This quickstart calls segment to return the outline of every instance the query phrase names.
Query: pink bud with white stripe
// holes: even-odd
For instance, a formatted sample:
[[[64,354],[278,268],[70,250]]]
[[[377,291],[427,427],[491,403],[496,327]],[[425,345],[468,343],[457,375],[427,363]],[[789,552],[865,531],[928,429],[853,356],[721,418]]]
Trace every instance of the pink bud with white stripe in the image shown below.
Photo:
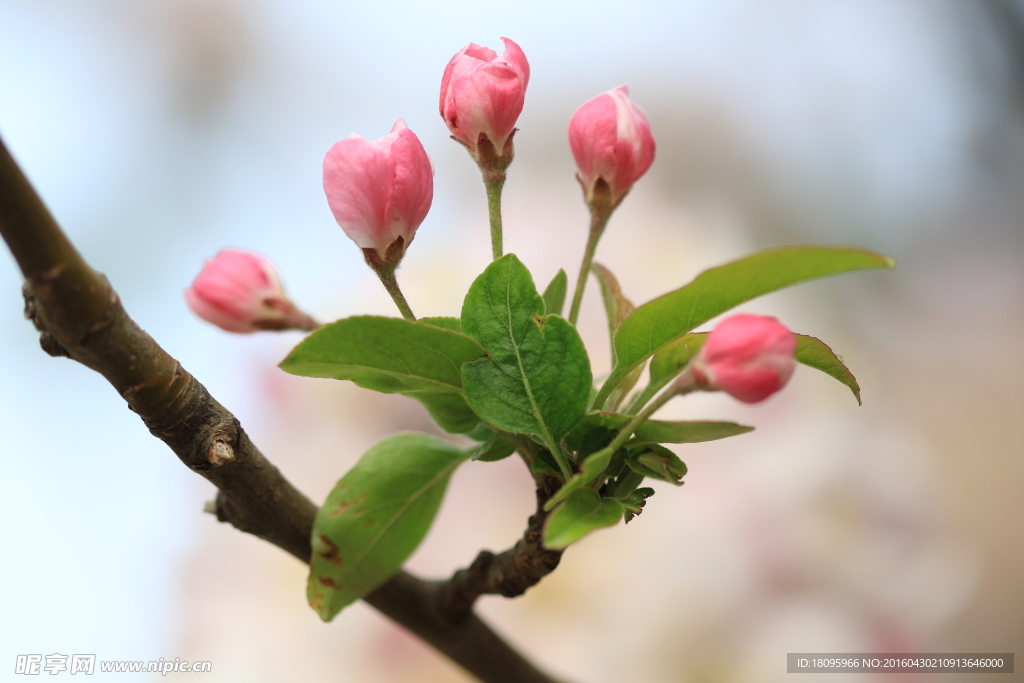
[[[629,90],[624,86],[600,95],[580,106],[573,115],[569,125],[569,141],[579,172],[577,176],[584,190],[587,203],[593,205],[595,201],[609,201],[611,209],[617,206],[635,183],[650,167],[654,160],[655,144],[646,114],[628,98]]]
[[[323,185],[331,211],[345,234],[364,250],[374,250],[381,259],[396,263],[400,260],[418,228],[428,213],[433,198],[433,167],[418,137],[399,118],[389,135],[373,141],[354,135],[333,145],[326,154],[323,164]]]

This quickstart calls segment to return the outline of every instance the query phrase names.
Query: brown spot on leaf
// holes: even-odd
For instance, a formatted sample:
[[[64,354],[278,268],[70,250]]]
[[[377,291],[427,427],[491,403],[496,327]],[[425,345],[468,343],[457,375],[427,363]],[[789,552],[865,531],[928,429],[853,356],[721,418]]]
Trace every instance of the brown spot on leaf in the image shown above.
[[[330,588],[337,588],[338,584],[335,580],[330,577],[318,577],[318,580],[321,584]]]
[[[330,512],[328,516],[335,516],[343,514],[353,506],[365,501],[369,496],[369,492],[365,492],[351,501],[342,501],[337,505],[336,509]],[[354,512],[354,514],[361,514],[361,512]]]
[[[341,567],[344,562],[340,555],[338,546],[325,534],[319,534],[318,539],[323,549],[317,549],[317,554],[327,561],[336,566]]]

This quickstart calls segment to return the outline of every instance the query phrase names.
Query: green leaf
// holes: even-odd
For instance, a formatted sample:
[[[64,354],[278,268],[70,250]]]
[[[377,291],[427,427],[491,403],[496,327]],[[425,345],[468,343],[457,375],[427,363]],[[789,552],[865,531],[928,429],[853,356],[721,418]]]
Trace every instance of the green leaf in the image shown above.
[[[859,405],[861,404],[860,387],[855,377],[830,347],[820,340],[814,337],[803,335],[797,335],[797,348],[794,356],[798,362],[821,371],[831,376],[850,388]]]
[[[625,511],[624,518],[624,523],[628,524],[632,519],[640,514],[645,506],[647,499],[654,495],[655,490],[648,487],[637,489],[621,500]]]
[[[567,276],[564,270],[560,269],[545,289],[542,296],[544,300],[547,314],[561,315],[563,310],[567,291]]]
[[[385,393],[399,393],[419,400],[439,425],[448,432],[461,433],[471,430],[480,420],[462,397],[461,364],[485,355],[484,349],[470,337],[437,325],[437,321],[445,321],[450,326],[455,319],[435,318],[428,322],[371,316],[357,316],[326,325],[311,334],[292,350],[280,367],[291,374],[349,380],[362,387]]]
[[[753,431],[752,427],[724,421],[666,421],[648,420],[636,430],[629,444],[631,446],[646,443],[698,443],[726,438]],[[609,412],[589,412],[565,439],[570,445],[581,443],[582,437],[592,430],[602,428],[613,430],[621,430],[633,417],[629,415]]]
[[[614,526],[622,519],[624,510],[621,502],[611,498],[603,498],[593,489],[583,489],[575,492],[561,505],[553,511],[546,521],[543,531],[543,546],[552,549],[562,549],[579,540],[591,532],[604,527]]]
[[[825,276],[862,269],[895,267],[894,259],[867,251],[843,247],[796,246],[765,250],[721,266],[704,271],[689,284],[640,306],[620,325],[615,338],[616,361],[612,372],[599,393],[594,405],[601,407],[610,393],[632,369],[679,337],[705,322],[751,299],[797,283]]]
[[[445,431],[451,433],[463,434],[472,431],[480,422],[480,417],[471,409],[462,393],[415,391],[417,392],[402,392],[402,394],[420,401],[437,424]]]
[[[551,454],[547,449],[542,448],[538,450],[537,455],[531,464],[531,472],[539,474],[549,474],[561,477],[561,473],[556,462]]]
[[[625,412],[632,414],[638,413],[655,395],[680,373],[705,343],[708,333],[688,333],[670,343],[654,355],[650,363],[650,378],[647,386],[632,399],[628,405]]]
[[[620,284],[610,269],[599,263],[594,263],[591,268],[599,282],[608,322],[613,366],[615,361],[615,346],[614,342],[615,334],[619,326],[635,309],[635,305],[623,294]],[[641,363],[623,378],[617,387],[608,404],[609,408],[616,409],[624,398],[635,385],[642,374],[643,368]]]
[[[672,342],[653,357],[650,364],[650,375],[651,383],[663,386],[679,374],[703,346],[707,339],[708,333],[689,333]]]
[[[613,273],[606,266],[595,262],[592,266],[592,270],[599,282],[608,322],[610,339],[614,340],[615,333],[621,323],[635,310],[635,306],[623,293],[620,285]]]
[[[350,380],[362,387],[385,393],[425,391],[458,392],[462,387],[460,368],[464,362],[480,358],[485,352],[478,342],[465,335],[429,324],[401,319],[371,316],[356,316],[326,325],[306,337],[280,365],[285,371],[296,375]]]
[[[614,481],[609,481],[607,485],[608,496],[622,500],[628,497],[643,481],[644,475],[636,473],[623,462],[624,467],[622,471]]]
[[[475,441],[483,443],[489,440],[496,433],[495,430],[485,423],[482,422],[465,434],[467,437]]]
[[[545,304],[535,288],[530,272],[512,253],[492,262],[471,287],[463,305],[462,328],[486,349],[487,357],[464,365],[462,374],[466,395],[470,405],[483,420],[508,432],[534,435],[550,448],[557,448],[562,438],[579,420],[585,412],[592,379],[589,361],[581,339],[572,324],[553,314],[543,317]]]
[[[649,420],[643,424],[634,432],[634,436],[626,445],[631,446],[652,443],[697,443],[718,440],[751,432],[755,428],[726,421],[661,421]]]
[[[311,569],[307,589],[308,602],[324,621],[330,621],[341,609],[378,587],[397,571],[424,538],[438,509],[451,474],[469,456],[466,452],[427,436],[415,434],[401,434],[385,440],[372,447],[338,483],[318,513],[313,527]]]
[[[472,460],[476,461],[489,462],[499,461],[511,455],[516,449],[516,445],[496,432],[489,439],[473,451]]]
[[[673,452],[662,446],[655,444],[650,444],[630,454],[626,461],[627,465],[636,473],[678,485],[682,485],[681,479],[687,472],[687,467]]]
[[[614,453],[607,449],[603,449],[586,457],[580,464],[579,471],[566,481],[563,485],[544,505],[544,510],[551,510],[554,506],[568,498],[572,494],[588,486],[595,481],[609,466]]]
[[[462,332],[460,319],[455,317],[446,317],[439,316],[435,317],[429,317],[419,318],[418,322],[427,324],[461,333]]]

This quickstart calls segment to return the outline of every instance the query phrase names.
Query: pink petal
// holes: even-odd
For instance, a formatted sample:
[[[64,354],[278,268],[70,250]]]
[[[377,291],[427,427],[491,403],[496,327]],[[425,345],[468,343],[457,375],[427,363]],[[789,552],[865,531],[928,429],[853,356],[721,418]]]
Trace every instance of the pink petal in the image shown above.
[[[616,145],[617,141],[616,104],[609,94],[603,94],[585,103],[576,110],[570,122],[569,133],[570,145],[582,179],[588,190],[592,189],[598,178],[602,177],[610,184],[614,182],[617,165]]]
[[[346,234],[361,248],[385,249],[389,243],[385,242],[385,211],[393,174],[393,165],[386,151],[381,150],[377,145],[357,135],[333,144],[326,154],[323,165],[323,186],[333,215]]]
[[[519,76],[521,81],[523,90],[527,88],[530,76],[530,68],[525,55],[519,45],[507,38],[502,37],[505,46],[505,50],[500,60],[507,64],[515,70]]]
[[[385,232],[388,245],[401,235],[408,244],[415,231],[425,218],[432,203],[433,187],[433,171],[431,163],[418,137],[404,126],[398,132],[390,148],[394,174],[392,180],[391,189],[385,209],[386,225]]]

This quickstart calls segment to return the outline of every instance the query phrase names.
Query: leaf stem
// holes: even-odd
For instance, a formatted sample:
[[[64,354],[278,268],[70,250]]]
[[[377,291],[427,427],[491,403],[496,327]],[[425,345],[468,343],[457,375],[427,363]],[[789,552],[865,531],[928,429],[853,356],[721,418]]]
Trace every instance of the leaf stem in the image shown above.
[[[569,323],[576,325],[584,292],[593,260],[597,245],[604,231],[612,212],[612,208],[601,204],[594,204],[591,208],[591,223],[589,235],[582,262],[569,315]]]
[[[562,449],[560,445],[552,440],[548,445],[565,480],[567,481],[573,476],[573,472],[568,462],[568,458]]]
[[[493,260],[500,258],[503,254],[503,233],[501,207],[501,194],[506,178],[505,170],[489,170],[482,173],[487,195]]]
[[[678,383],[674,383],[670,387],[656,398],[649,404],[625,426],[607,447],[613,452],[625,444],[637,429],[654,414],[662,406],[675,396],[687,393],[693,389],[683,387]]]
[[[680,381],[673,382],[671,386],[656,398],[639,414],[626,424],[618,434],[602,451],[606,451],[612,455],[629,440],[637,429],[644,423],[661,407],[676,395],[684,395],[695,390],[695,386],[689,376],[685,372],[680,377]],[[603,476],[598,476],[595,480],[598,489],[603,483]]]
[[[623,412],[626,414],[631,414],[640,409],[647,403],[654,394],[664,386],[664,383],[657,384],[652,381],[642,391],[637,393],[629,402]]]

